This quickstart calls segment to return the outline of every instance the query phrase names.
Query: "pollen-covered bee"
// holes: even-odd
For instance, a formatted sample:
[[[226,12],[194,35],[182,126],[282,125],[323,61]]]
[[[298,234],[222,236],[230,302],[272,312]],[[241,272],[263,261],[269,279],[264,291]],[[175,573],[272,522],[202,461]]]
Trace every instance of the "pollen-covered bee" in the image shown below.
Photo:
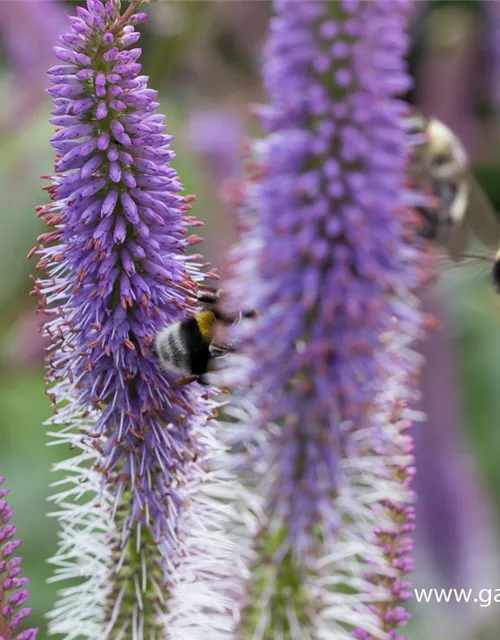
[[[416,113],[406,120],[408,135],[415,140],[413,157],[409,169],[410,175],[421,189],[434,195],[437,199],[432,206],[420,205],[417,209],[423,219],[423,225],[420,235],[435,242],[446,251],[453,261],[468,259],[488,260],[492,265],[492,279],[496,290],[500,293],[500,225],[493,206],[474,177],[470,167],[467,155],[459,139],[448,127],[438,120]],[[487,249],[486,253],[468,249],[468,230]]]
[[[220,310],[221,291],[207,288],[198,294],[197,299],[203,310],[180,322],[167,326],[157,334],[155,344],[157,353],[165,370],[182,376],[174,384],[181,385],[196,381],[206,385],[205,375],[210,371],[214,359],[225,355],[235,350],[235,346],[229,343],[220,341],[216,338],[218,325],[230,326],[244,318],[251,318],[256,315],[254,311],[247,311],[233,314]]]

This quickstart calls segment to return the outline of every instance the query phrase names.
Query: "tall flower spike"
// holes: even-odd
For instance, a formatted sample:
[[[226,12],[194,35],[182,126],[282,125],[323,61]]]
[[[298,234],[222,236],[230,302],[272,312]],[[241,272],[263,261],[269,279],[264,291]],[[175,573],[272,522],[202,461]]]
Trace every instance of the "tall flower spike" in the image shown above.
[[[192,197],[182,195],[183,187],[170,163],[173,156],[163,117],[157,113],[157,93],[147,87],[147,76],[141,75],[140,49],[132,48],[140,37],[134,26],[147,17],[135,12],[141,2],[132,2],[121,15],[119,1],[88,0],[87,9],[77,7],[71,30],[53,51],[61,63],[49,69],[54,106],[52,124],[58,128],[51,141],[56,151],[56,173],[48,190],[52,201],[37,211],[52,229],[39,238],[38,265],[48,276],[34,284],[44,310],[53,317],[44,327],[50,339],[47,380],[57,413],[52,421],[54,441],[79,449],[79,454],[55,466],[67,474],[60,493],[54,497],[61,526],[59,551],[54,560],[57,579],[79,578],[78,585],[65,589],[52,615],[51,631],[67,638],[152,638],[179,637],[176,630],[187,623],[175,617],[176,595],[184,580],[196,580],[191,595],[191,629],[211,630],[201,614],[221,605],[214,584],[224,584],[224,546],[219,545],[217,531],[227,511],[215,505],[203,491],[210,454],[217,445],[210,420],[215,407],[210,389],[194,384],[173,389],[170,376],[160,370],[152,344],[157,330],[194,312],[194,292],[205,276],[198,270],[198,256],[184,254],[200,238],[187,235],[187,226],[198,222],[187,215]]]
[[[411,495],[397,468],[411,466],[410,444],[398,435],[398,446],[390,446],[396,430],[391,421],[395,403],[407,402],[419,361],[408,346],[420,333],[421,318],[412,292],[420,282],[420,252],[405,240],[411,220],[406,205],[412,195],[403,188],[409,146],[403,125],[404,104],[398,98],[409,86],[403,63],[408,41],[405,30],[408,1],[276,1],[263,72],[271,104],[260,111],[269,136],[254,148],[263,161],[248,189],[248,206],[254,220],[237,250],[233,298],[235,306],[257,309],[257,321],[236,328],[244,354],[230,357],[221,374],[224,380],[254,386],[256,408],[250,407],[249,398],[235,399],[228,411],[241,425],[228,424],[229,436],[235,444],[234,465],[255,480],[243,511],[251,535],[245,552],[250,572],[242,609],[240,637],[347,638],[358,628],[371,637],[387,640],[394,627],[387,628],[381,612],[395,609],[398,593],[394,583],[381,578],[397,569],[381,540],[382,531],[392,531],[397,509],[405,509]]]
[[[23,542],[16,538],[17,528],[10,523],[12,518],[12,509],[5,499],[9,492],[2,486],[6,479],[0,476],[0,640],[35,640],[38,630],[33,628],[22,631],[19,628],[26,617],[31,613],[31,609],[24,606],[28,600],[30,592],[25,587],[30,581],[26,578],[20,577],[22,570],[21,564],[22,558],[12,556]]]

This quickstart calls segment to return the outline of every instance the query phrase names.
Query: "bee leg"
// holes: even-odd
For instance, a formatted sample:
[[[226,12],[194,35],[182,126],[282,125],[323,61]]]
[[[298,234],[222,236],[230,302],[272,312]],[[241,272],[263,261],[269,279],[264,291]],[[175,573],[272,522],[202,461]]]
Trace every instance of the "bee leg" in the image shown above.
[[[431,240],[435,239],[436,233],[435,225],[431,224],[427,224],[426,226],[419,230],[417,235],[422,238],[426,240]]]
[[[190,376],[186,376],[173,381],[171,385],[176,387],[180,386],[184,386],[191,383],[196,381],[201,383],[204,384],[201,380],[200,376],[196,375],[192,375]]]
[[[190,383],[195,381],[202,386],[213,387],[213,383],[212,383],[206,378],[205,373],[201,375],[195,375],[178,379],[171,384],[174,386],[182,386]],[[221,394],[229,395],[231,392],[229,388],[224,387],[219,389]]]
[[[197,298],[198,302],[202,304],[211,305],[216,305],[220,297],[220,290],[207,288],[205,288],[197,294]]]
[[[203,386],[212,386],[212,383],[208,381],[204,375],[192,375],[190,376],[186,376],[173,381],[170,385],[177,387],[184,386],[193,382],[197,382]]]
[[[427,209],[423,208],[417,207],[418,212],[422,218],[422,227],[418,230],[417,235],[425,239],[435,239],[437,234],[437,219],[435,213],[430,213]]]

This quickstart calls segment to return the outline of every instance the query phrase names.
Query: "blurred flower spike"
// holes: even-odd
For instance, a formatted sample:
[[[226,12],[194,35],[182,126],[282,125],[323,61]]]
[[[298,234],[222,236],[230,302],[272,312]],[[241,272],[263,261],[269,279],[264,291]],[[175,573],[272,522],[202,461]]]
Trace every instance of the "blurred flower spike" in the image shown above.
[[[403,124],[405,105],[399,98],[410,86],[404,62],[409,40],[405,32],[410,3],[405,1],[338,2],[276,0],[264,65],[264,78],[271,104],[259,109],[268,136],[255,145],[258,167],[247,187],[248,231],[236,249],[233,305],[257,309],[257,321],[236,328],[244,353],[231,356],[221,373],[224,379],[253,387],[255,398],[236,398],[227,411],[238,422],[227,425],[234,448],[233,467],[250,479],[239,540],[249,570],[241,611],[241,637],[258,639],[271,638],[374,638],[388,640],[408,618],[399,605],[409,595],[403,578],[411,563],[403,558],[412,548],[407,536],[414,523],[411,502],[412,442],[406,431],[414,416],[408,408],[420,362],[410,345],[422,332],[422,318],[413,292],[422,281],[424,257],[411,241],[412,214],[406,207],[412,196],[404,187],[409,147]]]
[[[13,556],[22,543],[16,536],[17,531],[15,526],[11,524],[12,514],[12,509],[5,499],[9,492],[3,486],[6,478],[0,476],[0,640],[33,640],[37,637],[38,629],[29,629],[22,631],[19,628],[25,618],[31,613],[31,609],[24,606],[28,600],[30,593],[25,587],[29,582],[28,578],[20,577],[22,570],[21,564],[22,558]]]
[[[52,317],[44,326],[49,339],[47,389],[54,402],[55,415],[51,422],[54,442],[68,445],[78,453],[55,467],[67,475],[54,499],[60,523],[60,548],[53,561],[56,566],[55,579],[77,579],[77,584],[63,590],[52,614],[51,632],[70,638],[163,638],[185,638],[184,625],[208,632],[218,617],[206,621],[203,614],[221,606],[214,584],[224,584],[224,554],[229,546],[219,542],[218,533],[225,511],[205,494],[208,460],[217,446],[211,420],[215,407],[210,386],[171,387],[171,378],[159,368],[152,341],[159,328],[193,313],[197,286],[207,276],[198,270],[199,255],[186,256],[186,249],[201,239],[187,234],[188,225],[200,224],[188,214],[193,198],[182,194],[183,187],[170,163],[173,155],[163,116],[157,113],[157,92],[147,87],[148,76],[141,75],[139,36],[134,27],[146,19],[138,1],[126,5],[122,14],[117,0],[88,0],[87,8],[77,7],[70,30],[53,50],[60,63],[49,70],[54,108],[51,123],[57,128],[51,142],[56,151],[55,173],[47,190],[52,201],[37,211],[50,228],[34,251],[47,278],[34,282],[43,310]],[[189,583],[190,599],[181,594],[186,579]]]

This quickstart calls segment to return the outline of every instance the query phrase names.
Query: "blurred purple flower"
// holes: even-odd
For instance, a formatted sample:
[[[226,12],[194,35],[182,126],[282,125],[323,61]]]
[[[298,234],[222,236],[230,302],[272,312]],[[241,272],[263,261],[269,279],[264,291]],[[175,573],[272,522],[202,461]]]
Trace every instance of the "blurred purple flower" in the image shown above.
[[[425,359],[421,384],[422,394],[421,406],[427,416],[425,427],[418,431],[415,436],[416,451],[418,458],[418,470],[416,484],[419,496],[418,513],[420,534],[445,587],[462,584],[464,563],[466,557],[464,545],[472,524],[470,516],[472,503],[464,510],[464,499],[470,491],[470,474],[464,467],[463,453],[459,454],[457,447],[460,431],[460,408],[452,362],[452,346],[444,328],[430,336],[421,349]],[[426,305],[434,314],[442,315],[438,305],[431,296],[426,296]]]
[[[388,638],[408,617],[398,606],[407,594],[403,577],[410,565],[403,557],[412,548],[407,536],[413,526],[408,485],[412,472],[411,441],[404,433],[412,418],[406,407],[419,361],[409,346],[420,333],[421,317],[411,292],[420,282],[419,252],[405,242],[407,213],[404,207],[412,196],[402,188],[408,148],[402,121],[405,106],[396,98],[409,87],[403,59],[409,42],[404,30],[410,3],[386,1],[359,2],[293,1],[276,1],[265,58],[264,77],[272,105],[260,110],[269,136],[254,148],[263,165],[260,177],[248,185],[248,208],[254,221],[238,249],[232,304],[259,311],[256,321],[236,328],[245,353],[229,358],[222,379],[254,387],[256,408],[252,409],[246,396],[227,411],[243,424],[229,437],[237,445],[235,463],[249,465],[257,481],[249,500],[255,521],[251,524],[248,557],[251,579],[247,582],[241,627],[241,637],[347,638],[355,628],[366,637]],[[402,557],[397,562],[388,548],[387,535]],[[383,580],[388,571],[396,572],[399,580]],[[395,408],[401,408],[402,419],[393,420]]]
[[[37,629],[28,629],[20,632],[19,627],[25,618],[31,613],[31,609],[23,606],[28,602],[30,592],[25,587],[30,582],[28,578],[19,577],[22,570],[21,563],[22,557],[12,557],[23,541],[16,539],[17,528],[10,523],[12,518],[12,509],[5,499],[9,492],[7,489],[2,488],[6,478],[0,476],[0,640],[34,640],[38,633]]]
[[[201,163],[206,185],[206,193],[204,199],[205,220],[210,220],[212,231],[205,245],[205,256],[210,260],[211,256],[217,256],[217,269],[223,279],[231,272],[226,259],[226,249],[236,242],[236,231],[234,223],[237,218],[236,209],[232,195],[242,182],[241,165],[241,149],[243,138],[243,123],[234,111],[222,106],[196,110],[189,116],[187,124],[187,141]]]
[[[417,567],[421,569],[415,580],[422,587],[479,589],[498,583],[498,567],[491,560],[495,553],[495,530],[493,520],[493,506],[483,488],[480,473],[463,437],[462,429],[464,418],[453,355],[453,343],[450,334],[450,321],[443,312],[443,301],[441,291],[438,295],[425,294],[424,307],[443,322],[443,326],[431,334],[421,349],[425,362],[420,385],[422,393],[420,405],[426,416],[425,424],[415,432],[415,453],[417,472],[414,486],[418,496],[417,511]],[[426,607],[426,623],[432,628],[439,623],[436,618],[445,618],[447,631],[455,636],[464,638],[475,637],[478,624],[484,624],[485,617],[495,615],[486,608],[454,602],[431,608]]]
[[[52,59],[52,46],[56,43],[57,37],[63,30],[65,23],[65,10],[63,2],[54,0],[14,0],[0,3],[0,35],[7,51],[14,89],[10,113],[6,114],[13,126],[19,127],[31,116],[45,99],[46,79],[45,72]]]
[[[310,542],[309,532],[314,523],[320,523],[332,534],[338,525],[331,496],[337,489],[338,458],[342,447],[339,425],[344,419],[363,424],[375,393],[382,387],[378,354],[380,335],[392,325],[392,309],[387,295],[403,278],[398,250],[402,229],[394,210],[401,204],[401,186],[406,155],[405,136],[399,122],[403,106],[393,98],[407,86],[408,80],[403,71],[403,55],[407,42],[401,10],[405,3],[343,3],[333,11],[326,2],[277,2],[263,75],[272,100],[265,117],[269,133],[264,179],[258,187],[258,245],[247,245],[248,260],[254,261],[255,284],[242,287],[242,305],[257,308],[261,313],[248,348],[254,364],[249,375],[273,402],[266,408],[266,421],[295,416],[280,433],[279,453],[282,482],[280,504],[288,510],[292,535],[299,547]],[[295,486],[297,464],[307,481],[301,491]],[[328,83],[332,77],[336,83],[334,93]],[[329,16],[339,12],[335,21]]]
[[[243,137],[243,128],[241,120],[229,110],[222,108],[209,108],[193,112],[188,119],[187,132],[189,144],[194,151],[209,160],[209,169],[213,178],[219,182],[225,179],[239,177],[238,151],[242,143]]]
[[[36,282],[42,308],[53,317],[44,327],[50,341],[47,379],[56,410],[54,439],[80,449],[80,454],[57,466],[68,473],[66,488],[54,498],[60,506],[61,544],[55,559],[58,578],[87,577],[78,587],[65,590],[53,613],[52,631],[71,637],[160,637],[168,626],[170,637],[186,622],[175,617],[177,590],[182,589],[182,571],[189,582],[196,578],[189,602],[178,606],[191,606],[190,628],[206,628],[202,613],[221,606],[213,584],[223,584],[221,548],[217,546],[217,510],[199,488],[215,441],[210,421],[215,407],[211,390],[198,385],[171,387],[171,376],[161,370],[152,345],[158,328],[192,314],[195,304],[193,293],[205,276],[197,270],[197,256],[187,257],[184,252],[200,238],[186,235],[188,225],[198,223],[185,215],[192,197],[181,195],[183,188],[170,162],[173,156],[162,115],[157,114],[156,92],[148,88],[138,60],[142,50],[132,47],[140,37],[133,27],[147,16],[133,12],[141,2],[131,3],[120,17],[119,2],[88,0],[87,9],[77,7],[71,30],[53,50],[60,63],[49,70],[54,107],[52,122],[58,129],[51,142],[56,150],[56,173],[49,188],[52,202],[38,210],[52,230],[40,239],[38,268],[47,271],[47,279]],[[188,572],[182,568],[193,559]]]

